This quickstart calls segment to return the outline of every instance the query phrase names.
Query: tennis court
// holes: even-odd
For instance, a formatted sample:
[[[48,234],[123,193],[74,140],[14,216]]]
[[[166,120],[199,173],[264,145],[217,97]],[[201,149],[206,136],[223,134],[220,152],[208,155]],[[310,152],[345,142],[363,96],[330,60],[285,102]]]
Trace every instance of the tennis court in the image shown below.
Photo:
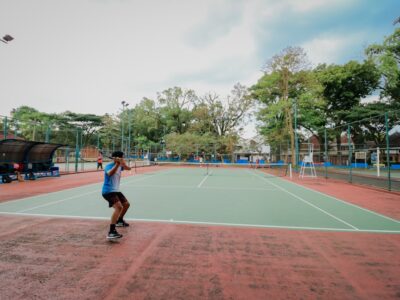
[[[323,179],[299,180],[295,174],[290,178],[287,166],[282,165],[256,169],[245,166],[230,168],[220,165],[160,164],[144,167],[124,173],[120,187],[132,205],[126,217],[132,226],[120,229],[124,236],[118,243],[109,243],[106,238],[111,211],[100,195],[103,176],[102,172],[84,173],[12,184],[3,186],[0,201],[0,271],[2,296],[8,299],[23,299],[36,297],[40,299],[322,299],[395,299],[399,294],[399,269],[400,229],[398,203],[399,195]]]
[[[400,222],[392,218],[307,188],[290,181],[287,176],[279,176],[268,174],[269,170],[261,170],[249,168],[223,168],[216,166],[184,166],[170,164],[166,166],[153,166],[151,172],[124,178],[121,184],[121,189],[133,205],[126,215],[126,220],[137,221],[166,222],[195,224],[297,229],[333,231],[400,233]],[[110,211],[100,194],[102,184],[98,183],[33,197],[1,203],[0,210],[2,214],[56,217],[68,217],[90,219],[109,219]]]

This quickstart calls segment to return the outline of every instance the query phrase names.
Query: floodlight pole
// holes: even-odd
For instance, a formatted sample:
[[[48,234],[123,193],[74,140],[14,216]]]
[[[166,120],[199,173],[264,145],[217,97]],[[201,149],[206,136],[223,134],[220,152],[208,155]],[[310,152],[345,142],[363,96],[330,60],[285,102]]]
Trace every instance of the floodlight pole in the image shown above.
[[[123,119],[124,115],[124,112],[125,108],[130,104],[125,101],[123,101],[121,102],[122,106],[121,123],[121,151],[124,151],[124,121],[123,123],[124,117]]]
[[[294,124],[295,142],[295,166],[297,172],[297,167],[299,164],[299,147],[298,143],[297,126],[297,102],[295,99],[294,104]]]
[[[388,189],[390,192],[392,188],[391,183],[391,174],[390,155],[390,146],[389,127],[389,119],[388,112],[386,112],[385,115],[385,126],[386,144],[386,158],[387,162],[388,178]],[[379,169],[379,166],[378,167]]]
[[[128,145],[127,150],[128,160],[130,161],[131,144],[131,112],[132,111],[128,110],[128,128],[129,126],[128,131]]]
[[[121,149],[119,150],[123,151],[123,143],[124,135],[123,130],[124,132],[123,121],[123,117],[125,101],[123,101],[121,102],[122,106],[121,122]]]

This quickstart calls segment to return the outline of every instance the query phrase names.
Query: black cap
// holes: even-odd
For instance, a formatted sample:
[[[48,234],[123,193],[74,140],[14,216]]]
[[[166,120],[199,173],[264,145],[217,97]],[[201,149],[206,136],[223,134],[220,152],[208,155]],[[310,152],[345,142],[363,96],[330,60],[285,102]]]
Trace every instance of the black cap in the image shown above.
[[[112,153],[112,157],[115,158],[115,157],[122,158],[123,158],[124,154],[122,151],[116,151]]]

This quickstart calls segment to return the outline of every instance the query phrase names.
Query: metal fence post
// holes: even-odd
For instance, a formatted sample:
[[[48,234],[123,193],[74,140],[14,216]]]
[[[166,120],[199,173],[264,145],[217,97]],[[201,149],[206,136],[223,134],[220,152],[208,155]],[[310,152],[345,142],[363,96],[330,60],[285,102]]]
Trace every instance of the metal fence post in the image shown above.
[[[76,133],[76,139],[75,156],[75,173],[79,172],[78,171],[79,152],[80,151],[79,146],[79,128],[77,128]]]
[[[7,129],[8,126],[7,121],[7,117],[4,117],[3,128],[3,139],[7,139],[8,132]]]
[[[46,131],[45,142],[48,143],[49,143],[50,137],[50,126],[49,124]]]
[[[327,167],[328,167],[327,165],[328,161],[327,163],[328,158],[327,145],[327,131],[325,127],[324,129],[324,143],[325,157],[324,161],[325,167],[325,176],[326,180],[328,178],[327,173]]]
[[[349,172],[349,182],[352,183],[352,154],[351,137],[350,124],[348,124],[348,128],[347,132],[348,138],[348,144],[349,150],[348,148],[349,153],[348,154]]]
[[[386,112],[385,115],[385,120],[386,138],[386,154],[388,173],[388,190],[391,191],[391,175],[390,156],[390,150],[389,133],[388,116],[388,112]]]
[[[297,126],[297,100],[294,104],[294,114],[295,116],[294,120],[295,126],[294,124],[295,130],[294,129],[295,137],[295,162],[296,164],[295,166],[296,172],[299,164],[299,147],[298,143]]]

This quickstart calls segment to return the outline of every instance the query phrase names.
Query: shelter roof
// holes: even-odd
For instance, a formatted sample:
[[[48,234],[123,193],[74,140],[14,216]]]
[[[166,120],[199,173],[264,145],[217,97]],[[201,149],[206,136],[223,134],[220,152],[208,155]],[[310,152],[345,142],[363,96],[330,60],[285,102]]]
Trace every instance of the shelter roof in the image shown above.
[[[40,163],[47,162],[51,161],[55,150],[64,145],[60,144],[54,144],[39,142],[19,140],[17,139],[6,139],[4,140],[0,140],[0,163]]]

